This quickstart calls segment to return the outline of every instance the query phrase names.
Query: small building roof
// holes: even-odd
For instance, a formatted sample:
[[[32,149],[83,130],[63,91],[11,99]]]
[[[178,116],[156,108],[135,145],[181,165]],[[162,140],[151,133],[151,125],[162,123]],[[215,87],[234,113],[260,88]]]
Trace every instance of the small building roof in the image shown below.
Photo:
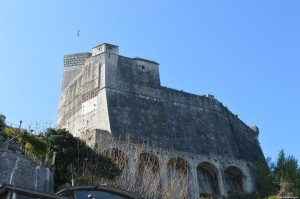
[[[105,196],[105,197],[113,199],[115,198],[118,199],[141,199],[143,198],[131,192],[121,189],[114,187],[103,185],[98,185],[100,186],[94,185],[88,185],[84,186],[75,186],[66,188],[56,193],[58,195],[64,196],[72,199],[72,195],[76,194],[77,192],[77,196],[73,198],[81,199],[85,199],[90,197],[91,198],[101,198]]]

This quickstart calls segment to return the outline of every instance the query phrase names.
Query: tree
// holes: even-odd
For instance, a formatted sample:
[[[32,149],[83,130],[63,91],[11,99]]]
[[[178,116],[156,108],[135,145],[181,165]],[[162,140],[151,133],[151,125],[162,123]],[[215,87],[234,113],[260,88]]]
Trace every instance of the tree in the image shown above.
[[[281,150],[278,155],[277,161],[272,163],[270,158],[267,158],[267,163],[261,163],[257,164],[257,170],[256,174],[258,194],[259,198],[266,198],[272,195],[273,198],[293,196],[294,197],[300,197],[300,170],[297,159],[293,155],[286,156],[284,150]],[[273,195],[277,195],[276,197]]]
[[[25,143],[25,148],[27,151],[40,157],[45,157],[45,156],[47,153],[47,143],[45,141],[43,136],[41,135],[37,136],[32,134],[27,134],[26,137],[24,137],[22,138]]]
[[[289,155],[287,158],[283,150],[282,149],[279,153],[277,161],[274,167],[273,176],[275,182],[279,187],[278,196],[300,196],[300,168],[298,167],[298,163],[297,159],[294,158],[296,157]]]
[[[4,130],[5,135],[10,139],[12,138],[16,138],[12,141],[18,143],[22,146],[23,145],[27,151],[39,157],[45,157],[47,153],[47,145],[45,141],[44,137],[41,133],[41,135],[28,134],[27,130],[17,128],[9,127],[5,127]]]
[[[54,173],[54,181],[56,189],[60,185],[69,182],[74,179],[76,183],[93,184],[98,184],[104,180],[111,180],[118,176],[121,172],[121,171],[112,159],[100,153],[86,145],[83,141],[78,138],[76,138],[65,129],[49,129],[43,134],[36,135],[30,134],[25,130],[10,127],[6,127],[4,130],[5,135],[9,138],[17,138],[12,141],[17,142],[23,146],[24,146],[27,151],[39,157],[42,157],[50,159],[55,155],[55,164],[51,166]]]
[[[6,117],[2,114],[0,112],[0,132],[2,132],[2,131],[6,125],[5,122]]]
[[[257,193],[260,199],[261,198],[267,198],[267,197],[276,193],[276,187],[273,183],[274,180],[272,174],[272,167],[271,158],[267,158],[266,161],[267,162],[260,162],[256,164],[257,169],[256,173],[257,187]]]
[[[79,139],[72,136],[67,130],[63,129],[48,129],[45,133],[45,140],[48,146],[48,150],[50,155],[56,153],[54,179],[56,186],[69,182],[73,179],[78,183],[91,184],[100,183],[96,180],[108,179],[112,179],[118,176],[122,172],[111,159],[98,152],[87,146],[84,142]]]

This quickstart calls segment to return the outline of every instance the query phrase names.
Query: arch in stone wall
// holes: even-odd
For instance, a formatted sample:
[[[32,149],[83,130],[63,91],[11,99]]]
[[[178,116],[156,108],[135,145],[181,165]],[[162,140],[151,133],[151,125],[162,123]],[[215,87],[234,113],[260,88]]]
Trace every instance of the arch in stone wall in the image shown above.
[[[150,153],[141,153],[140,155],[139,153],[138,162],[139,168],[143,169],[143,168],[147,167],[149,168],[149,172],[155,173],[159,172],[160,167],[159,162],[159,158],[154,155]]]
[[[148,195],[149,194],[153,193],[154,195],[161,187],[161,175],[159,161],[158,157],[150,153],[142,153],[138,155],[136,169],[137,167],[137,172],[135,172],[136,176],[136,186],[142,187],[143,190],[147,190]]]
[[[216,195],[220,194],[219,184],[218,177],[219,173],[218,170],[212,163],[208,162],[201,162],[197,167],[197,174],[199,190],[200,193],[199,194],[204,196],[211,195]]]
[[[228,166],[224,171],[225,180],[227,192],[228,195],[230,195],[243,192],[245,191],[243,183],[244,179],[245,181],[245,176],[241,169],[235,166]]]
[[[168,161],[167,166],[168,186],[168,191],[172,199],[173,198],[190,198],[190,194],[189,183],[190,177],[189,175],[191,168],[187,161],[187,160],[184,159],[180,157],[173,157]]]
[[[119,167],[119,168],[123,170],[128,167],[128,162],[129,160],[127,156],[122,150],[115,148],[111,148],[104,150],[103,153],[112,158],[114,161]]]

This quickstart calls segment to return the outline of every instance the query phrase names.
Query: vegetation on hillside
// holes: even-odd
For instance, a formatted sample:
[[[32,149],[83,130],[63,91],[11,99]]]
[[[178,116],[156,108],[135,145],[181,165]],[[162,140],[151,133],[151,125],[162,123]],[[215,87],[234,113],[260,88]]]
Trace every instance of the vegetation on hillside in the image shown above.
[[[108,157],[87,146],[83,141],[79,139],[72,136],[69,132],[64,129],[48,129],[45,133],[46,142],[50,153],[57,152],[56,158],[55,175],[56,182],[60,184],[64,182],[70,182],[72,178],[75,179],[76,184],[91,184],[100,183],[107,179],[113,179],[121,173],[121,171],[112,160]]]
[[[283,149],[279,153],[279,154],[276,162],[272,162],[270,158],[267,158],[267,164],[261,163],[257,165],[257,176],[258,194],[260,198],[275,197],[273,196],[282,197],[300,197],[300,167],[298,166],[298,162],[296,158],[290,155],[286,156]]]
[[[81,184],[99,184],[104,182],[107,180],[111,180],[118,176],[121,172],[121,171],[112,159],[100,153],[86,145],[84,141],[74,137],[66,129],[47,129],[45,132],[38,135],[32,134],[23,129],[9,127],[5,126],[5,118],[0,116],[0,126],[2,134],[1,137],[5,137],[6,141],[11,139],[10,145],[14,145],[16,141],[18,145],[18,151],[21,148],[25,148],[27,153],[30,153],[42,158],[52,170],[54,174],[54,181],[56,188],[65,183],[71,183],[72,178],[75,181],[76,185]]]
[[[5,126],[5,121],[6,117],[2,114],[0,112],[0,131],[1,133],[4,128]]]

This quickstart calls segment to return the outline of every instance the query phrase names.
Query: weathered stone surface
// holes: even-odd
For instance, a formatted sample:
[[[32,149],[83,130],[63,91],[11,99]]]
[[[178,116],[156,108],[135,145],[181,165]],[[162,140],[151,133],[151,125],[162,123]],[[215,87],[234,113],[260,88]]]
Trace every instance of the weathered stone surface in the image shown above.
[[[18,154],[8,151],[0,151],[0,184],[3,183],[10,184],[14,185],[33,190],[49,193],[53,193],[53,178],[52,174],[49,169],[42,166]]]
[[[62,86],[63,89],[67,86],[74,77],[82,70],[82,66],[84,66],[84,61],[92,55],[91,53],[76,53],[78,54],[66,55],[64,58],[64,66],[65,66],[64,70],[64,74],[63,78],[64,80]]]

